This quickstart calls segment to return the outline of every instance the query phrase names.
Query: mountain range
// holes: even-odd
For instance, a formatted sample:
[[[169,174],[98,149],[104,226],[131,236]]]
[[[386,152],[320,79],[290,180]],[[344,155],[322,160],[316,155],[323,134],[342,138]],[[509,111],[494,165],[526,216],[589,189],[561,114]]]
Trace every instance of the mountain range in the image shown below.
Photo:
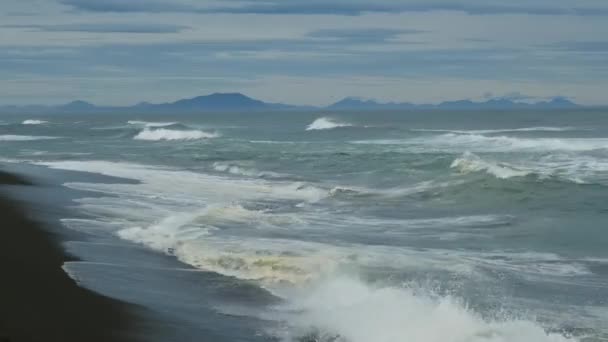
[[[179,100],[174,102],[155,104],[143,102],[133,106],[119,107],[111,107],[99,106],[83,101],[74,101],[63,105],[53,106],[41,106],[37,105],[21,106],[0,106],[0,112],[81,112],[85,113],[96,112],[127,111],[147,112],[180,111],[199,112],[212,111],[267,111],[272,110],[297,111],[320,110],[342,111],[347,110],[351,111],[388,110],[478,110],[547,109],[571,109],[583,107],[563,97],[556,97],[550,100],[533,103],[524,103],[504,98],[496,98],[481,102],[476,102],[469,100],[450,101],[437,104],[385,103],[352,97],[348,97],[326,107],[298,106],[285,104],[264,102],[239,93],[214,93],[214,94]]]

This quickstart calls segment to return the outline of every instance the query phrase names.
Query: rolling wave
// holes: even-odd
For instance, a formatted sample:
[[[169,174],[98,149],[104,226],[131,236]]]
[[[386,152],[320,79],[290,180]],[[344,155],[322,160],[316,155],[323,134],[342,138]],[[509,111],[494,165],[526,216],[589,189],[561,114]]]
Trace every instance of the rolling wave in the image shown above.
[[[516,177],[523,177],[532,173],[531,171],[520,169],[512,166],[505,163],[501,163],[486,161],[474,154],[466,151],[462,156],[453,161],[450,167],[457,170],[461,173],[465,174],[483,171],[500,179],[506,179]]]

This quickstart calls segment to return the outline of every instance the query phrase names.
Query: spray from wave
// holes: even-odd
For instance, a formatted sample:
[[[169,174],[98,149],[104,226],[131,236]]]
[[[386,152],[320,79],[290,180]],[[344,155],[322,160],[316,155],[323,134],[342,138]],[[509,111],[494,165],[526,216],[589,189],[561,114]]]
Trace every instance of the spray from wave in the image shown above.
[[[24,125],[39,125],[48,123],[47,121],[39,120],[26,120],[21,123]]]
[[[156,141],[164,141],[187,140],[193,140],[210,139],[220,137],[218,133],[213,132],[213,133],[196,130],[178,130],[164,129],[162,128],[158,129],[154,129],[146,128],[143,130],[134,137],[135,140]]]
[[[488,319],[477,313],[460,300],[451,296],[439,296],[427,290],[413,287],[374,287],[351,277],[334,277],[315,286],[299,292],[290,298],[289,303],[279,309],[287,312],[287,328],[277,333],[286,341],[361,342],[391,342],[395,341],[426,342],[466,341],[471,342],[552,342],[575,341],[562,335],[548,332],[534,321],[506,317],[502,319]]]
[[[353,125],[349,123],[345,122],[338,121],[334,119],[326,117],[322,117],[317,119],[306,128],[307,131],[318,130],[329,130],[337,128],[346,127],[352,127]]]

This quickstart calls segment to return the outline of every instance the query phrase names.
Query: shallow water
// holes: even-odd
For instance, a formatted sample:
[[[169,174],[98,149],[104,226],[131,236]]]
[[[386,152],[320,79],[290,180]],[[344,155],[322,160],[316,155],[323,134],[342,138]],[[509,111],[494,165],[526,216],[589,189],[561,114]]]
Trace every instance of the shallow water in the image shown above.
[[[343,341],[601,341],[608,338],[608,231],[608,116],[601,110],[572,112],[278,113],[147,115],[124,114],[89,115],[5,116],[0,131],[3,161],[53,169],[101,174],[135,181],[96,181],[95,177],[64,178],[66,187],[80,191],[72,216],[62,217],[63,227],[88,234],[90,241],[65,245],[67,249],[88,261],[65,265],[66,270],[86,287],[158,310],[172,322],[189,322],[179,340],[195,340],[212,335],[216,340]],[[194,272],[175,262],[161,265],[165,254],[202,272]]]

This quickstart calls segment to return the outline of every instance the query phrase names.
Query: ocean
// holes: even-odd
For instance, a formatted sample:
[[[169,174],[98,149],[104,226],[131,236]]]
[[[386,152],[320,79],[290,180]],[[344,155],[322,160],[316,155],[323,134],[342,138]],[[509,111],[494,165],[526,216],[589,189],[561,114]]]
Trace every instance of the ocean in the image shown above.
[[[41,177],[53,177],[63,185],[47,191],[71,195],[58,218],[62,228],[79,236],[63,246],[81,260],[64,264],[64,270],[82,286],[143,307],[162,320],[150,340],[199,341],[479,342],[608,341],[608,112],[599,109],[571,111],[441,112],[309,112],[158,114],[116,113],[102,114],[8,115],[0,116],[0,156],[3,167],[27,169]]]

